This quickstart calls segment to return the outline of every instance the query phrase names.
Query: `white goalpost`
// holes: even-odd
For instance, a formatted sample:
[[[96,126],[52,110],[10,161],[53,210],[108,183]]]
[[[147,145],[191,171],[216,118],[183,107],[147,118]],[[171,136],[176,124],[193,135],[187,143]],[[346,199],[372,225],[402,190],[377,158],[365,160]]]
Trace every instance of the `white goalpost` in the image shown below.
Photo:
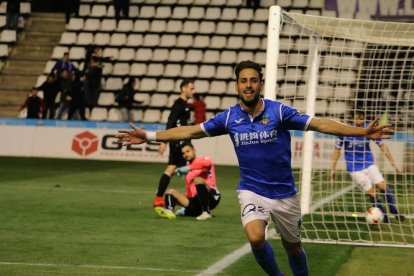
[[[368,121],[379,115],[383,123],[391,123],[396,128],[396,135],[385,142],[400,172],[396,172],[385,155],[373,140],[370,145],[374,155],[374,160],[382,173],[388,187],[392,190],[399,213],[406,217],[403,221],[390,212],[388,199],[379,192],[378,197],[387,211],[390,223],[368,224],[365,219],[365,212],[371,205],[368,196],[356,187],[346,169],[343,148],[336,169],[336,178],[330,178],[330,170],[336,137],[312,132],[300,132],[292,131],[292,165],[300,192],[303,221],[301,231],[305,242],[347,243],[380,246],[395,246],[414,247],[414,29],[414,24],[402,23],[331,18],[286,12],[276,5],[269,8],[269,14],[265,76],[265,97],[280,101],[312,116],[332,118],[345,123],[352,123],[352,119],[356,111],[363,113]]]

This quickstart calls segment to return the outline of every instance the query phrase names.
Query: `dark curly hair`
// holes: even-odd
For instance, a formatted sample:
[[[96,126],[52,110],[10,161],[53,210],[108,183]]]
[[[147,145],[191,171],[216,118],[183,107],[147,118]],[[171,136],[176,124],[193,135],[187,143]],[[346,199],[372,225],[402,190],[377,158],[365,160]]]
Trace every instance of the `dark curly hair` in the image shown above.
[[[259,73],[260,82],[261,81],[263,81],[263,77],[262,68],[260,64],[254,62],[249,60],[244,60],[246,61],[242,61],[237,64],[234,71],[235,71],[236,80],[238,80],[240,72],[244,69],[251,68],[249,69],[253,69]]]

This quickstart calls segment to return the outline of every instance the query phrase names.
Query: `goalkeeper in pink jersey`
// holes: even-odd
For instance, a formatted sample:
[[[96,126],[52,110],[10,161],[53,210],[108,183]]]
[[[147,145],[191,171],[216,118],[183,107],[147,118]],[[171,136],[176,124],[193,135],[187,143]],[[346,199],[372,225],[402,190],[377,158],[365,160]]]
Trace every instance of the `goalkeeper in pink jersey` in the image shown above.
[[[216,182],[214,165],[210,157],[198,157],[197,159],[194,147],[191,143],[187,143],[182,146],[181,150],[184,158],[187,162],[186,166],[177,168],[175,172],[178,176],[185,175],[186,187],[186,193],[183,194],[174,189],[168,189],[165,193],[165,198],[166,208],[160,207],[156,207],[155,210],[161,217],[172,219],[176,218],[176,213],[174,213],[174,208],[177,203],[184,207],[183,209],[179,210],[179,215],[192,216],[197,217],[197,220],[206,220],[211,218],[211,210],[215,208],[219,203],[221,198],[220,192],[218,190]]]

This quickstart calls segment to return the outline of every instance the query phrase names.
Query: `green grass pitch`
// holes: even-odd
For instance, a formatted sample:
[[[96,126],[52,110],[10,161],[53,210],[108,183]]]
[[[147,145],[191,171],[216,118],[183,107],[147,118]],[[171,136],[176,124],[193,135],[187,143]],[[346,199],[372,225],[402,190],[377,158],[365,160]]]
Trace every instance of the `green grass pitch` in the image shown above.
[[[235,191],[238,178],[238,167],[217,166],[218,184],[223,196],[212,220],[199,222],[192,218],[178,218],[174,220],[167,220],[157,217],[151,204],[160,174],[164,170],[165,164],[30,158],[19,158],[1,157],[0,165],[0,275],[196,275],[229,254],[246,244],[239,216],[239,208]],[[414,249],[360,247],[345,245],[304,244],[308,257],[311,275],[396,275],[394,270],[398,268],[398,275],[412,275]],[[249,253],[219,273],[219,275],[264,275]],[[279,265],[286,274],[291,276],[284,250],[278,240],[271,240]],[[183,180],[174,177],[169,187],[184,190]]]

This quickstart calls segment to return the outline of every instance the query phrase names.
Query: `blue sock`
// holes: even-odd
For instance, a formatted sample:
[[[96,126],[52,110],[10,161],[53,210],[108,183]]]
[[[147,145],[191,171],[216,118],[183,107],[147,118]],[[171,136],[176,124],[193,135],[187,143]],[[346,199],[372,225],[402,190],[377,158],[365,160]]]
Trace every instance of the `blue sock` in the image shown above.
[[[298,276],[306,276],[308,275],[308,271],[307,260],[306,254],[303,248],[301,248],[301,251],[299,256],[298,257],[288,256],[288,259],[290,267],[293,273],[293,275]]]
[[[395,201],[394,196],[391,189],[389,188],[387,188],[385,192],[385,194],[386,202],[387,202],[391,213],[394,214],[398,214],[398,211],[395,205]]]
[[[274,252],[268,241],[266,241],[265,245],[263,248],[257,249],[252,247],[251,246],[253,255],[254,255],[257,262],[268,275],[277,276],[278,276],[282,275],[276,261],[274,254]]]

